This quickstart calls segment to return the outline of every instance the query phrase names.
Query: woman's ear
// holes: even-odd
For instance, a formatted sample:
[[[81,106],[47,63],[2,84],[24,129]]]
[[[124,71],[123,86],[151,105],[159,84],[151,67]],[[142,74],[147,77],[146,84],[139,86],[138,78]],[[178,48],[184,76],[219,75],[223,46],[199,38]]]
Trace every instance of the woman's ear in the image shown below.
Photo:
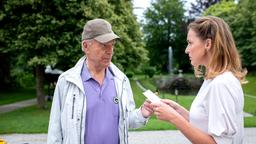
[[[209,51],[211,49],[212,45],[212,40],[208,38],[209,39],[206,39],[205,43],[205,47],[206,51]]]

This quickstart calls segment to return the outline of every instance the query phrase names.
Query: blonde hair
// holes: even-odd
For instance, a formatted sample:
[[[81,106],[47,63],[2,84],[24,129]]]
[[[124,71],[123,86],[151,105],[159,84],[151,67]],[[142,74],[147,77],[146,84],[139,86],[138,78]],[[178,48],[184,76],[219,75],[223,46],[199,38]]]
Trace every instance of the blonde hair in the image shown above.
[[[209,52],[211,53],[212,57],[211,57],[208,65],[208,69],[206,70],[204,75],[206,79],[212,79],[216,77],[218,75],[226,71],[230,71],[239,79],[241,83],[246,83],[245,77],[247,73],[247,70],[242,68],[241,63],[240,57],[237,49],[231,32],[229,27],[226,22],[222,19],[217,17],[211,16],[205,16],[207,17],[202,17],[197,19],[193,22],[189,24],[188,29],[191,29],[196,32],[197,36],[202,40],[211,39],[212,43],[212,46]],[[195,75],[201,74],[200,69],[200,67],[196,67],[195,70]]]

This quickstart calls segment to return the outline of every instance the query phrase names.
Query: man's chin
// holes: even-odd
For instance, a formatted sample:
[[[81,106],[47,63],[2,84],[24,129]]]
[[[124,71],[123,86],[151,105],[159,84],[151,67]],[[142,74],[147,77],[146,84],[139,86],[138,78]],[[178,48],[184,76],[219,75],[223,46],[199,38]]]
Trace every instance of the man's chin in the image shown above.
[[[105,68],[109,67],[110,66],[110,62],[105,62],[104,64]]]

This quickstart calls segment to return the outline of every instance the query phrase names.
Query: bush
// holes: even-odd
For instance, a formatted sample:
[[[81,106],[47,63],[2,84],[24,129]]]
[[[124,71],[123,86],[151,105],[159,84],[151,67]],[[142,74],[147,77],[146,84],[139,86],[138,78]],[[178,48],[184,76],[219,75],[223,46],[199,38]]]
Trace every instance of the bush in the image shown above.
[[[177,77],[173,79],[170,84],[169,89],[171,92],[171,93],[175,94],[175,90],[176,91],[180,94],[189,94],[189,93],[191,89],[191,83],[188,81],[190,80],[188,80],[183,77]]]
[[[174,77],[162,78],[154,79],[156,80],[157,88],[158,89],[162,91],[169,92],[173,94],[176,94],[178,92],[179,95],[185,95],[196,94],[201,86],[202,82],[202,80],[198,79],[185,77],[173,76]]]
[[[35,76],[34,78],[33,74],[27,72],[21,71],[13,71],[12,76],[13,77],[14,77],[16,83],[16,87],[20,87],[24,88],[29,87],[34,87],[35,85]]]
[[[132,71],[128,71],[127,70],[126,75],[128,78],[133,78],[134,74]]]
[[[151,78],[155,75],[156,70],[155,67],[147,66],[148,67],[144,67],[143,70],[144,74]]]

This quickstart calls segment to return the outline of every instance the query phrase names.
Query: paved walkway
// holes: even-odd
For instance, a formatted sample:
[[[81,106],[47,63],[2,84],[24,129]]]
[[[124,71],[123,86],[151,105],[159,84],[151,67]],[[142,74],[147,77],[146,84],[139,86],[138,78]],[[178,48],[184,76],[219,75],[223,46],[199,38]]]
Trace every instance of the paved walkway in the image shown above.
[[[37,100],[35,99],[29,99],[31,100],[27,100],[14,103],[5,105],[1,105],[0,108],[0,113],[10,112],[11,111],[25,107],[31,106],[36,104],[37,102]]]
[[[134,132],[136,131],[129,132],[129,143],[132,144],[190,144],[190,143],[179,131],[175,130],[167,130],[165,131],[144,131]],[[0,139],[1,138],[5,139],[8,143],[9,144],[46,144],[47,134],[9,134],[7,135],[0,135]],[[244,144],[255,144],[256,142],[256,128],[245,128],[245,140]]]

